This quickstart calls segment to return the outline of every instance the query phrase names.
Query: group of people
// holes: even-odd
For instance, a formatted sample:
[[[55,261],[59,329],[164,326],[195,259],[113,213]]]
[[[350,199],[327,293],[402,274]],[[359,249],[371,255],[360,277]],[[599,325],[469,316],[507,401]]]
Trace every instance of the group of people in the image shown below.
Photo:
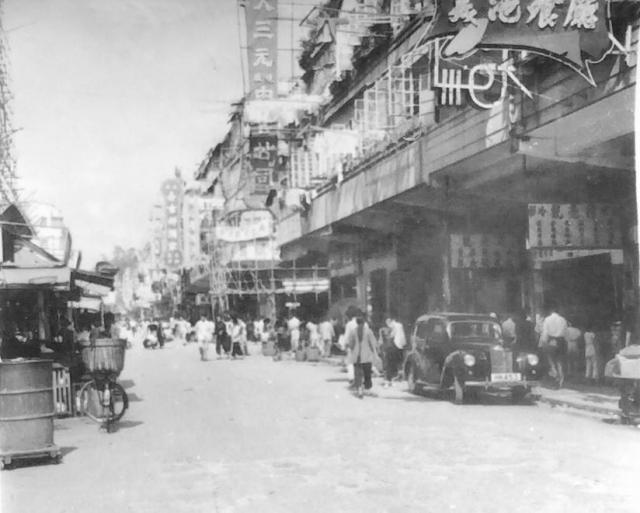
[[[607,328],[597,327],[593,321],[581,323],[568,319],[560,313],[556,304],[549,304],[545,315],[541,312],[533,319],[522,312],[518,314],[509,314],[501,324],[503,337],[506,344],[516,346],[524,350],[540,353],[546,361],[549,375],[555,382],[558,387],[562,387],[567,377],[578,378],[582,376],[591,383],[601,382],[605,363],[631,342],[633,327],[631,322],[615,321]]]
[[[303,322],[293,312],[287,320],[278,320],[272,328],[270,319],[263,320],[262,343],[273,343],[276,351],[274,359],[279,360],[284,352],[294,352],[314,347],[321,356],[341,355],[345,357],[350,380],[350,386],[357,397],[361,398],[365,395],[371,395],[374,368],[385,376],[385,386],[390,386],[392,381],[397,375],[404,359],[404,349],[406,345],[406,338],[403,326],[393,315],[387,315],[383,326],[377,338],[364,312],[352,306],[345,313],[345,322],[341,323],[337,318],[328,316],[318,323],[311,321]]]
[[[236,358],[248,355],[248,345],[249,335],[254,333],[254,327],[249,328],[249,324],[240,316],[231,312],[225,312],[224,314],[217,316],[215,322],[208,315],[202,314],[199,320],[195,324],[193,333],[198,346],[201,360],[207,360],[210,346],[215,342],[215,350],[218,357]]]

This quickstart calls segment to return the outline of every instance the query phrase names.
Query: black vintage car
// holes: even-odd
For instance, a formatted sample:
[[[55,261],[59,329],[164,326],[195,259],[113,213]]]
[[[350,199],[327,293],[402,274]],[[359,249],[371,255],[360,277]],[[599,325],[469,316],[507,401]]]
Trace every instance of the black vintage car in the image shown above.
[[[491,316],[461,313],[435,313],[421,316],[417,319],[411,339],[411,350],[405,361],[404,370],[410,392],[417,393],[424,389],[439,390],[455,389],[455,403],[462,403],[465,393],[482,390],[497,393],[509,393],[514,401],[522,400],[542,376],[541,364],[537,354],[519,351],[516,347],[506,347],[503,341],[500,326]]]

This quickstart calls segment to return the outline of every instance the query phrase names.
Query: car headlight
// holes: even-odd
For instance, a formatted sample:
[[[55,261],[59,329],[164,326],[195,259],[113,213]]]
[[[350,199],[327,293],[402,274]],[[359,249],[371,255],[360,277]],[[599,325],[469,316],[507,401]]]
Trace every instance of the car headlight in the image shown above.
[[[538,355],[534,354],[528,354],[527,357],[527,363],[528,361],[529,365],[534,366],[538,365],[539,361],[539,359]]]
[[[474,365],[475,365],[476,361],[475,357],[471,354],[465,354],[463,360],[465,365],[470,367]]]

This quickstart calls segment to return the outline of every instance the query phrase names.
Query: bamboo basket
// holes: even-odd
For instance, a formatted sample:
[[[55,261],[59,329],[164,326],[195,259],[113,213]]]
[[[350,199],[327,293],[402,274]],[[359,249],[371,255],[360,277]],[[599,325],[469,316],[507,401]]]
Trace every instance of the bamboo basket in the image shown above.
[[[124,367],[124,360],[126,345],[126,341],[108,338],[99,338],[91,342],[85,342],[82,347],[82,356],[83,362],[90,373],[97,372],[108,372],[120,374]]]

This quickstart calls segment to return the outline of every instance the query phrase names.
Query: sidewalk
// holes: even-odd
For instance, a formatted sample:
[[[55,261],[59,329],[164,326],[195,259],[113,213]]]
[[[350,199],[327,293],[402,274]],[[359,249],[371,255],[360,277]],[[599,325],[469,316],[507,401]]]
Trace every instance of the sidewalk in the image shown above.
[[[583,383],[569,383],[559,390],[554,388],[544,383],[533,392],[537,397],[539,402],[545,403],[554,406],[559,406],[571,408],[609,416],[616,416],[620,413],[618,406],[619,394],[616,388],[611,386],[582,384]]]
[[[619,412],[618,404],[619,396],[618,390],[614,387],[602,385],[594,385],[579,383],[568,383],[561,389],[554,389],[550,382],[545,383],[533,390],[533,396],[541,403],[556,406],[580,410],[607,416],[617,416]],[[341,366],[344,358],[340,356],[323,357],[321,361],[330,365]]]

